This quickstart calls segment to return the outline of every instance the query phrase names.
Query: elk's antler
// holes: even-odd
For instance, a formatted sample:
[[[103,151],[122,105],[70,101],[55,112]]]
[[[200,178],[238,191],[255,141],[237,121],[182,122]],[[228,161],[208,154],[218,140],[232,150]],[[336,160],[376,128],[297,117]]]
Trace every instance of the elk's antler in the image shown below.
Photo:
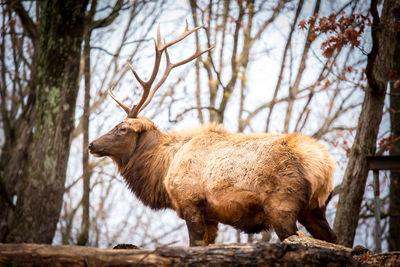
[[[177,43],[185,38],[192,33],[199,29],[204,27],[204,24],[191,30],[188,29],[188,23],[186,20],[186,26],[184,32],[178,37],[174,40],[167,43],[162,41],[160,30],[160,26],[158,26],[157,33],[157,40],[154,41],[155,47],[155,61],[152,73],[148,81],[143,81],[128,62],[128,65],[134,75],[136,79],[141,85],[143,88],[143,94],[139,102],[131,108],[124,104],[116,98],[112,92],[112,88],[109,92],[110,96],[124,109],[127,114],[129,118],[136,118],[139,113],[148,105],[152,98],[154,94],[158,89],[166,80],[171,70],[176,67],[187,63],[207,52],[215,46],[213,46],[205,50],[201,51],[197,45],[195,53],[191,56],[183,60],[176,63],[171,63],[168,53],[167,48]],[[152,89],[152,85],[157,75],[159,68],[161,59],[163,52],[165,52],[166,62],[166,67],[165,71],[163,75],[156,85]]]

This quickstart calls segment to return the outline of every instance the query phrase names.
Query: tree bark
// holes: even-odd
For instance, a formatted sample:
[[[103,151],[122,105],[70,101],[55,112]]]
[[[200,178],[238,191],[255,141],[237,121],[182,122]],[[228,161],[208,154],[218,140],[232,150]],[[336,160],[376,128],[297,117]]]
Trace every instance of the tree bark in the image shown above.
[[[338,234],[339,243],[345,246],[352,247],[359,217],[360,208],[364,193],[368,171],[366,156],[375,155],[377,136],[382,116],[385,96],[390,73],[392,69],[395,44],[396,44],[396,34],[398,30],[398,22],[400,18],[400,1],[396,0],[386,0],[384,3],[381,18],[379,18],[377,10],[377,1],[371,1],[371,13],[373,17],[372,34],[373,47],[368,57],[368,61],[366,71],[368,82],[355,136],[354,143],[352,147],[349,160],[342,183],[334,226],[334,231]]]
[[[19,185],[17,204],[13,215],[10,234],[6,237],[8,242],[26,242],[51,243],[55,231],[61,208],[72,132],[74,125],[74,116],[76,99],[79,86],[78,79],[84,23],[84,15],[88,1],[73,0],[65,1],[40,1],[40,8],[41,12],[40,23],[39,57],[37,70],[36,101],[36,112],[33,139],[28,161],[29,167]]]
[[[391,130],[394,140],[394,147],[389,151],[390,155],[400,155],[400,86],[398,83],[400,80],[400,33],[397,33],[396,40],[396,45],[394,63],[394,70],[397,71],[397,82],[391,83],[390,96],[390,110]],[[388,242],[390,251],[400,251],[400,180],[400,171],[391,171],[390,178],[389,213],[389,231]]]

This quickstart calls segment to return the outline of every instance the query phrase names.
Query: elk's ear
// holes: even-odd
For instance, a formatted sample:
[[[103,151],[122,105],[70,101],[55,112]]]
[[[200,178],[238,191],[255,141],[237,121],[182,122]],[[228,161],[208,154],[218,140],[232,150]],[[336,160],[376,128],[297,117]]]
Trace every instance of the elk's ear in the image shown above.
[[[136,122],[132,127],[134,132],[139,133],[143,132],[144,131],[143,126],[144,125],[140,122]]]
[[[136,133],[140,133],[141,131],[141,129],[139,125],[137,124],[136,124],[132,126],[133,131]]]
[[[134,132],[139,133],[157,128],[151,120],[145,117],[139,117],[137,120],[136,118],[134,122],[132,125]]]

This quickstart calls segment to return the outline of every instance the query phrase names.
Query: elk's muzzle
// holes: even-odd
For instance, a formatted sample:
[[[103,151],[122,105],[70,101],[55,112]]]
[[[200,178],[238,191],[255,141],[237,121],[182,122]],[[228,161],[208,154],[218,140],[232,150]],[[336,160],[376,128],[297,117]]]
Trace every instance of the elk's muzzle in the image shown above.
[[[95,146],[94,142],[91,142],[88,147],[88,151],[94,156],[96,157],[100,157],[105,156],[104,151],[106,149],[102,148],[101,148],[97,146]]]

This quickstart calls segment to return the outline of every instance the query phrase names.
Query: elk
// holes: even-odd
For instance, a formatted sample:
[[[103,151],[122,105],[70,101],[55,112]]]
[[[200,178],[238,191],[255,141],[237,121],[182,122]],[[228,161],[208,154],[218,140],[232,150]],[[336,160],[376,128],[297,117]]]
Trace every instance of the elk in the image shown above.
[[[227,224],[248,233],[254,233],[273,228],[281,241],[297,233],[297,220],[316,238],[336,243],[337,239],[325,217],[326,204],[333,188],[334,161],[325,148],[315,140],[299,133],[291,134],[248,134],[227,132],[222,125],[211,124],[188,130],[173,132],[161,132],[150,119],[138,115],[150,102],[154,94],[166,79],[172,69],[195,59],[213,48],[201,51],[197,45],[196,52],[188,58],[172,64],[166,49],[204,26],[204,24],[189,31],[187,21],[185,31],[176,39],[167,43],[161,39],[159,26],[155,42],[155,62],[149,81],[143,81],[128,62],[129,67],[143,88],[143,95],[138,103],[130,108],[116,98],[111,89],[108,94],[127,112],[127,118],[118,124],[109,132],[90,143],[88,148],[91,154],[97,157],[108,156],[113,160],[128,186],[143,203],[153,209],[172,209],[186,222],[191,246],[207,245],[215,242],[219,223]],[[166,60],[165,73],[153,88],[152,85],[157,75],[163,53]]]

